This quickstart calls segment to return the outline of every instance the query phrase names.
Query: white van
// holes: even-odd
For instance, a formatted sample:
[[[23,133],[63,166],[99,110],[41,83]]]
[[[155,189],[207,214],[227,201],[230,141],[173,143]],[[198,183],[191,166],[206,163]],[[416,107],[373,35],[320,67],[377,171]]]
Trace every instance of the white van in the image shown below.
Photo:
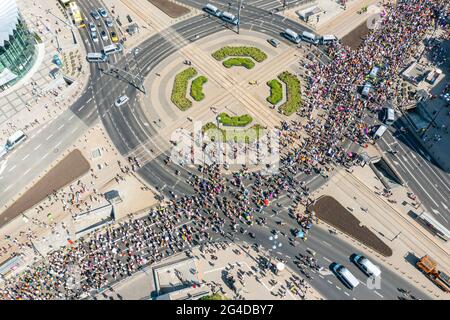
[[[362,95],[366,97],[369,95],[370,91],[372,88],[372,84],[368,82],[364,85],[362,92]]]
[[[107,56],[105,54],[101,53],[88,53],[86,57],[87,61],[90,62],[106,62],[107,60]]]
[[[395,119],[395,113],[393,108],[389,107],[385,109],[384,118],[384,122],[386,125],[390,125],[394,123]]]
[[[378,139],[381,138],[384,133],[387,129],[388,128],[384,125],[380,125],[378,129],[377,130],[374,135],[374,139]]]
[[[352,289],[359,285],[359,282],[357,278],[346,268],[342,265],[337,263],[333,266],[333,270],[342,282],[346,285],[351,289]]]
[[[371,276],[378,277],[381,275],[381,271],[379,267],[375,265],[369,260],[365,257],[361,255],[356,255],[354,258],[354,262],[366,275]]]
[[[305,31],[302,34],[302,40],[306,42],[308,42],[314,44],[318,44],[319,42],[319,41],[316,36],[312,33]]]
[[[376,79],[379,69],[379,67],[375,67],[377,66],[373,67],[369,75],[371,77],[369,78]]]
[[[14,133],[7,139],[7,144],[6,142],[5,148],[7,151],[12,150],[17,145],[24,141],[27,137],[23,131],[19,130]]]
[[[211,4],[207,4],[203,9],[204,11],[217,17],[220,17],[222,13],[221,12],[217,7]]]
[[[112,44],[104,47],[102,51],[102,54],[106,55],[105,56],[119,52],[120,52],[123,50],[123,46],[119,43],[120,44]]]
[[[323,45],[329,45],[335,43],[337,40],[336,36],[332,35],[323,35],[320,40],[320,43]]]
[[[300,42],[300,37],[297,33],[290,29],[286,29],[283,34],[284,37],[289,40],[297,44]]]
[[[224,21],[230,23],[234,25],[237,25],[239,22],[238,18],[234,15],[226,11],[222,13],[221,18]]]

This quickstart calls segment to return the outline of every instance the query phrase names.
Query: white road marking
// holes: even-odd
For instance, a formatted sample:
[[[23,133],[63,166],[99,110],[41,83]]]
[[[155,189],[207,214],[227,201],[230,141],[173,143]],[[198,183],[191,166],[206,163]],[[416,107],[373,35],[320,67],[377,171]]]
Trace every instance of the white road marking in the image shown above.
[[[5,170],[7,162],[7,160],[5,160],[2,164],[0,168],[0,174]]]
[[[350,296],[349,293],[345,292],[343,293],[346,294],[348,296]]]
[[[330,284],[334,284],[329,280],[326,281]]]
[[[331,247],[332,245],[327,242],[323,240],[322,241],[323,243]]]
[[[41,144],[38,145],[38,146],[34,148],[35,151],[39,149],[41,146]]]
[[[384,298],[383,295],[382,296],[379,292],[375,291],[373,292],[382,298]]]
[[[51,134],[46,138],[46,142],[47,141],[53,137],[53,134]]]
[[[326,257],[324,256],[323,255],[323,259],[331,263],[332,261]]]
[[[8,172],[10,172],[16,168],[16,165],[15,165],[9,169]]]
[[[335,287],[339,290],[342,290],[340,287],[336,285]]]
[[[23,175],[27,175],[31,170],[31,168],[30,168],[26,171],[25,172]]]
[[[61,130],[64,126],[64,124],[63,124],[57,128],[57,130]]]
[[[26,160],[29,156],[29,154],[27,154],[23,159],[22,157],[22,161]]]

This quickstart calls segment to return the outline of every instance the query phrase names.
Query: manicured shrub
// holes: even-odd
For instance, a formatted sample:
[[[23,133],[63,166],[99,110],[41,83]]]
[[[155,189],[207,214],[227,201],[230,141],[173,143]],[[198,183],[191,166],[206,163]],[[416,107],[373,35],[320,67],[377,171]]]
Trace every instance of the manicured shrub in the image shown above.
[[[267,59],[267,55],[263,51],[258,48],[254,47],[239,46],[237,47],[226,46],[212,53],[212,55],[216,60],[221,61],[226,58],[230,56],[234,56],[249,57],[253,58],[256,62],[261,62]]]
[[[255,63],[249,58],[241,58],[237,57],[239,58],[230,58],[224,61],[223,64],[226,68],[230,68],[234,66],[242,66],[246,68],[247,69],[252,69],[255,65]]]
[[[171,100],[180,110],[184,111],[188,109],[192,106],[192,101],[187,98],[186,95],[189,80],[196,76],[197,72],[195,68],[190,67],[177,74],[174,80],[174,82],[171,96]]]
[[[207,82],[208,81],[206,77],[204,76],[200,76],[198,77],[192,81],[190,94],[192,98],[196,101],[200,101],[204,99],[205,96],[203,92],[203,84]]]
[[[218,116],[218,122],[226,126],[230,126],[241,127],[245,126],[252,122],[253,120],[251,116],[247,114],[245,114],[241,116],[230,116],[226,113],[220,113]]]
[[[277,76],[278,78],[286,84],[286,89],[287,93],[286,102],[280,106],[280,109],[284,115],[291,115],[299,110],[301,103],[301,88],[299,79],[294,75],[286,71]]]
[[[270,88],[270,95],[266,100],[273,105],[275,105],[281,101],[283,96],[283,89],[282,85],[278,80],[274,79],[269,81],[268,80],[267,84]]]

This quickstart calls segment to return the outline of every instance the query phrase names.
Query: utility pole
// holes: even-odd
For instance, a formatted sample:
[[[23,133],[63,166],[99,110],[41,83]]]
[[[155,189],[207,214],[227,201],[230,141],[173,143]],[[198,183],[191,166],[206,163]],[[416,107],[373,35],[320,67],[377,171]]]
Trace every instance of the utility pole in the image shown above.
[[[238,17],[237,32],[239,35],[240,31],[240,25],[241,21],[240,14],[243,0],[238,0]]]

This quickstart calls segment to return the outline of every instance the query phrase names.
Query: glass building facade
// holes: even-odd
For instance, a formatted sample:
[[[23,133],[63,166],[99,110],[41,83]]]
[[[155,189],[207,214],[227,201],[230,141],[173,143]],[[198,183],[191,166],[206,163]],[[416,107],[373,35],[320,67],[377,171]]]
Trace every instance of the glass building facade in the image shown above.
[[[36,43],[34,36],[28,29],[21,16],[19,14],[19,17],[12,33],[7,40],[6,38],[0,48],[0,92],[14,84],[16,82],[27,73],[33,64],[35,59],[36,53],[35,43]]]

